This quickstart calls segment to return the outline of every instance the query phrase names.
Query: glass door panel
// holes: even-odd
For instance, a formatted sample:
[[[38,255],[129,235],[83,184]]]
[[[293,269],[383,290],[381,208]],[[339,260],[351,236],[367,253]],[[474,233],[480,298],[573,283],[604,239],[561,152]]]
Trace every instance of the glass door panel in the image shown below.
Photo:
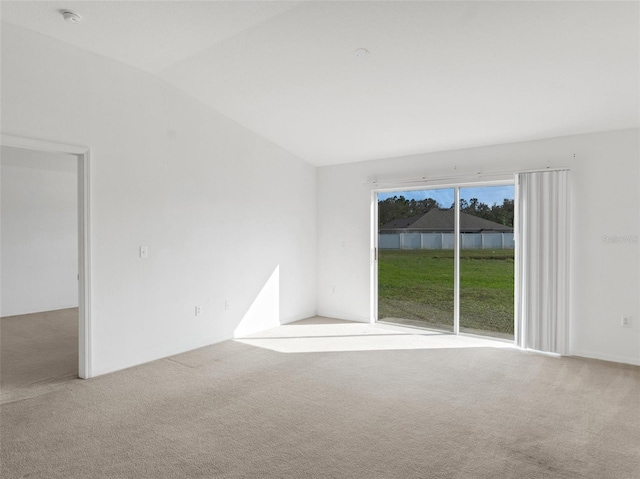
[[[378,319],[383,321],[453,331],[454,315],[454,189],[449,188],[378,193]]]
[[[514,185],[501,186],[460,188],[460,331],[470,333],[509,339],[514,339]]]

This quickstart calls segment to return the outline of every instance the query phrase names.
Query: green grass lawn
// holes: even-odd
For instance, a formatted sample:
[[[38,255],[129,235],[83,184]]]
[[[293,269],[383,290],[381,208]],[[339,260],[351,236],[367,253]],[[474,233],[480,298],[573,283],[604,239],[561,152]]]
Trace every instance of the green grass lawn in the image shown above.
[[[453,250],[379,250],[379,296],[378,315],[379,319],[400,318],[432,326],[451,329],[453,324]],[[513,334],[514,303],[514,250],[462,250],[461,254],[460,273],[460,328],[507,334]]]

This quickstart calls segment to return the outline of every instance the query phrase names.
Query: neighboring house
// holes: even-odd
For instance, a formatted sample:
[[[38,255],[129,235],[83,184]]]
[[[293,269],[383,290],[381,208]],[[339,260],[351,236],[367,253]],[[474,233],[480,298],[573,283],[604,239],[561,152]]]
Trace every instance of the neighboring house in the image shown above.
[[[408,218],[396,219],[385,224],[379,229],[379,233],[383,234],[396,233],[453,233],[454,229],[454,209],[439,209],[435,208],[424,214]],[[479,217],[464,212],[460,212],[460,233],[513,233],[513,227],[504,225]]]

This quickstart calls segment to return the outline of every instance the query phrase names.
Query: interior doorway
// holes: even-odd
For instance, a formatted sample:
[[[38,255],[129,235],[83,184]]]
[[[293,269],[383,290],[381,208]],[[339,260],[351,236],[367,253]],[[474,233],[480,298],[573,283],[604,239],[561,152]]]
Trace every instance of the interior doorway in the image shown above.
[[[505,184],[395,191],[377,193],[377,236],[376,240],[377,278],[377,320],[417,326],[456,333],[461,332],[514,340],[514,184]]]
[[[3,216],[2,221],[3,251],[3,293],[2,316],[11,318],[12,329],[22,330],[28,322],[17,323],[16,318],[29,319],[37,329],[52,337],[41,337],[40,352],[59,334],[60,341],[69,343],[74,364],[71,373],[73,377],[91,378],[90,265],[89,216],[89,148],[6,135],[2,135],[0,143],[3,169]],[[48,377],[69,375],[69,356],[63,354],[64,358],[58,357],[59,364],[65,364],[66,371],[46,372],[53,364],[31,364],[31,369],[45,366],[41,373]],[[24,356],[30,361],[38,361],[35,356],[27,354],[14,344],[15,359]],[[55,324],[64,325],[56,330]]]
[[[34,390],[45,393],[68,379],[78,378],[78,230],[77,159],[73,155],[37,151],[2,145],[0,149],[1,185],[1,254],[2,270],[0,315],[1,319],[1,369],[2,403],[10,402],[30,397]]]

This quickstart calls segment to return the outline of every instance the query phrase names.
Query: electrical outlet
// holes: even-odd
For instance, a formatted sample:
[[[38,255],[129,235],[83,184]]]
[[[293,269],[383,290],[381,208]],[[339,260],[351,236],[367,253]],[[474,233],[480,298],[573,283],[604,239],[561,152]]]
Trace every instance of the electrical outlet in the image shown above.
[[[631,328],[632,326],[632,322],[631,317],[624,317],[624,315],[621,319],[621,326],[627,328]]]
[[[197,305],[195,307],[195,316],[198,316],[202,314],[202,310],[201,306]]]
[[[139,254],[140,258],[148,258],[149,253],[148,251],[148,247],[146,246],[140,246],[139,250]]]
[[[226,301],[225,299],[224,307],[225,311],[227,311],[231,309],[231,301],[227,299]]]

